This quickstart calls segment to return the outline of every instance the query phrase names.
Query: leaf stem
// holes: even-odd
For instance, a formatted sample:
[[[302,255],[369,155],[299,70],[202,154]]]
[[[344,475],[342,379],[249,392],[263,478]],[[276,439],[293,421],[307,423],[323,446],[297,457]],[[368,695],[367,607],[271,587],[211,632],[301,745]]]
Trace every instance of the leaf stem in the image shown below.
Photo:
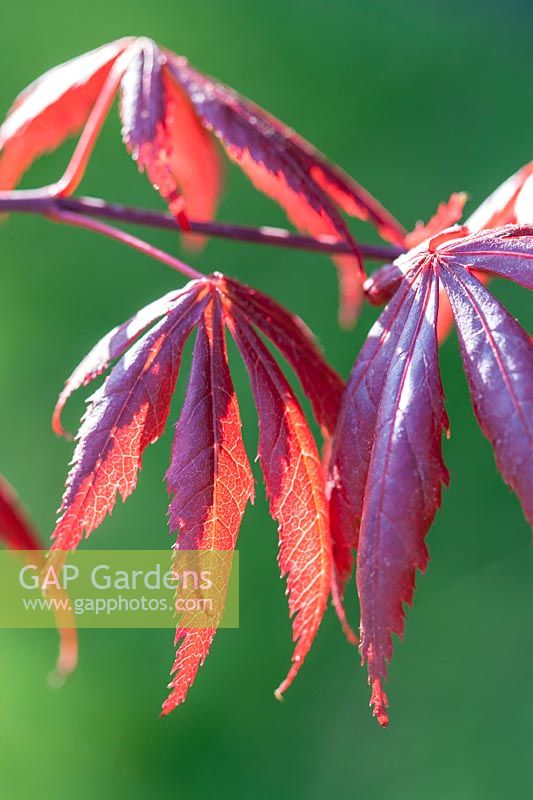
[[[78,217],[96,217],[157,228],[181,231],[180,226],[171,214],[151,210],[134,208],[120,204],[110,203],[99,198],[83,197],[65,197],[57,198],[43,197],[28,191],[14,192],[0,192],[0,212],[25,212],[41,214],[51,217],[65,211],[74,213]],[[195,220],[189,220],[190,229],[186,235],[199,235],[300,250],[319,252],[331,255],[351,253],[350,248],[346,243],[329,236],[324,236],[317,239],[292,233],[285,229],[270,227],[253,227],[220,222],[207,222]],[[371,245],[358,243],[358,249],[361,255],[369,260],[386,261],[392,260],[405,251],[401,247],[390,245]]]
[[[120,242],[152,258],[161,262],[191,279],[202,279],[206,276],[167,253],[132,235],[100,221],[89,218],[81,214],[59,208],[52,208],[46,212],[45,216],[55,221],[83,228],[103,235]],[[53,205],[58,206],[54,201]]]

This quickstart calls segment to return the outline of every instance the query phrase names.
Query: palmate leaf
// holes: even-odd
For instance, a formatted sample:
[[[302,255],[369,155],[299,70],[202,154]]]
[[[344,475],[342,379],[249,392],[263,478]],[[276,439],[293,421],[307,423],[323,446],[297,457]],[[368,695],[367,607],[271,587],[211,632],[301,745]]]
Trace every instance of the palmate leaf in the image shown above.
[[[36,553],[43,550],[43,546],[32,525],[15,492],[6,479],[0,475],[0,539],[8,549],[19,551],[34,551],[31,562],[35,563]],[[76,669],[78,655],[78,641],[76,628],[72,612],[66,609],[62,604],[58,604],[55,611],[60,641],[59,651],[54,676],[56,681],[63,680]],[[60,599],[64,599],[65,590],[58,590]],[[40,558],[37,566],[44,566],[44,559]]]
[[[372,331],[356,362],[343,399],[331,453],[328,488],[335,569],[344,584],[351,574],[353,549],[357,549],[357,583],[361,612],[361,655],[367,664],[375,714],[382,725],[388,724],[387,701],[383,686],[392,652],[391,633],[403,635],[403,604],[412,602],[416,569],[424,570],[428,555],[423,539],[440,504],[442,484],[447,482],[447,472],[441,457],[441,435],[448,422],[443,408],[436,339],[439,284],[449,298],[460,340],[462,355],[475,413],[481,428],[494,448],[497,466],[520,500],[527,520],[533,525],[533,346],[531,338],[478,280],[476,273],[506,277],[525,287],[533,288],[533,227],[512,225],[471,235],[466,228],[450,228],[399,258],[387,273],[396,290]]]
[[[68,381],[55,414],[56,421],[67,396],[75,388],[102,373],[114,358],[120,358],[103,384],[91,398],[82,423],[53,544],[55,550],[72,549],[112,511],[118,491],[124,501],[134,489],[144,449],[162,433],[167,418],[184,343],[195,327],[197,336],[185,402],[176,429],[167,481],[170,497],[169,520],[171,532],[178,532],[176,549],[234,550],[246,502],[253,498],[253,480],[242,442],[240,416],[227,362],[224,327],[228,326],[247,367],[258,412],[260,432],[259,456],[273,516],[279,523],[281,575],[286,576],[295,645],[291,667],[277,694],[284,693],[298,672],[314,639],[331,592],[331,544],[320,456],[298,401],[258,331],[270,339],[292,365],[326,435],[332,434],[344,384],[324,361],[313,338],[303,323],[265,296],[217,273],[155,302],[101,340]],[[176,638],[177,649],[170,694],[162,709],[166,713],[183,701],[209,651],[217,625],[210,629],[178,628]]]
[[[346,242],[352,254],[335,257],[341,285],[341,318],[346,324],[353,322],[361,302],[364,272],[358,249],[341,212],[368,221],[376,227],[383,238],[402,245],[406,231],[366,190],[280,121],[224,85],[194,69],[187,61],[143,37],[117,41],[51,70],[25,91],[0,129],[0,188],[12,188],[37,156],[62,144],[67,136],[78,133],[85,124],[85,139],[75,172],[78,179],[102,125],[113,95],[120,91],[120,112],[125,146],[161,194],[183,229],[187,230],[187,217],[208,220],[215,212],[221,185],[221,173],[215,136],[233,162],[240,166],[257,188],[280,204],[296,227],[314,236],[331,235]]]

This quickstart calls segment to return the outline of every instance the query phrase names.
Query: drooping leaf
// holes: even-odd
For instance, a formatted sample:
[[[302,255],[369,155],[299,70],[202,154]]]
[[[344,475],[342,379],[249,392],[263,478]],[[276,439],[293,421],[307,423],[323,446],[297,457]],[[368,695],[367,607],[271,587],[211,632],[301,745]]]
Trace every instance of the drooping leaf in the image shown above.
[[[33,551],[32,562],[36,562],[36,555],[42,551],[43,547],[27,516],[14,490],[4,477],[0,475],[0,539],[9,549],[21,551]],[[57,603],[56,616],[60,641],[60,646],[55,671],[55,681],[62,681],[75,670],[78,658],[78,642],[76,628],[72,612],[62,603]],[[37,557],[37,566],[44,566],[44,559]],[[60,599],[66,599],[64,590],[60,590]]]
[[[169,524],[171,532],[178,531],[176,548],[180,550],[234,550],[246,505],[254,496],[253,478],[242,440],[239,410],[229,370],[225,343],[223,313],[219,297],[216,293],[200,320],[186,398],[175,432],[171,463],[167,475],[167,486],[172,497],[169,509]],[[184,701],[200,667],[207,656],[216,630],[215,626],[211,628],[177,628],[175,643],[179,645],[172,671],[171,693],[163,705],[163,712],[167,713]]]
[[[355,242],[338,210],[338,205],[349,213],[368,220],[377,225],[381,233],[396,241],[403,240],[404,231],[379,204],[299,136],[257,106],[223,85],[197,71],[184,59],[169,54],[169,69],[192,103],[201,122],[219,138],[230,158],[240,166],[257,188],[279,203],[297,228],[314,236],[333,235],[348,243],[352,250],[353,258],[341,256],[335,260],[339,268],[342,293],[341,317],[347,325],[352,321],[361,301],[360,279],[364,273]]]
[[[187,224],[182,211],[189,217],[206,221],[213,217],[220,191],[221,171],[217,152],[207,133],[196,116],[192,106],[165,66],[167,58],[158,46],[149,39],[143,39],[135,57],[124,76],[121,88],[121,117],[123,125],[123,137],[126,145],[141,169],[145,169],[150,180],[168,203],[171,211],[183,225]],[[197,238],[190,241],[200,243]]]
[[[529,335],[474,276],[460,265],[440,269],[440,278],[449,297],[455,318],[465,371],[476,416],[483,432],[493,446],[498,468],[505,480],[517,494],[529,523],[533,526],[533,346]]]
[[[343,589],[353,567],[352,549],[359,547],[357,582],[361,609],[361,654],[368,664],[375,713],[382,725],[387,723],[386,698],[381,686],[392,651],[391,632],[402,633],[402,604],[411,600],[415,568],[425,566],[424,537],[440,499],[440,481],[447,477],[440,455],[440,431],[446,424],[438,373],[435,332],[437,279],[423,272],[423,257],[413,267],[373,327],[356,363],[345,392],[331,454],[328,486],[332,537],[335,565]]]
[[[144,37],[118,40],[50,71],[25,91],[0,131],[0,151],[5,150],[0,163],[0,188],[11,188],[37,156],[58,146],[67,137],[88,123],[65,177],[58,191],[68,194],[78,184],[113,98],[120,89],[122,129],[124,144],[168,204],[183,230],[187,231],[189,217],[207,221],[214,215],[220,190],[220,167],[211,132],[219,139],[231,159],[241,167],[258,189],[279,203],[297,228],[315,237],[332,236],[346,243],[352,254],[335,256],[341,292],[341,322],[352,325],[363,299],[362,284],[365,275],[358,248],[340,211],[372,223],[386,240],[402,245],[407,232],[382,205],[340,168],[328,161],[319,151],[276,118],[227,87],[191,67],[187,61]]]
[[[396,340],[395,356],[389,366],[379,402],[362,510],[357,559],[357,584],[361,610],[361,656],[367,664],[375,715],[382,726],[388,724],[387,701],[383,686],[392,652],[392,633],[403,635],[404,603],[412,603],[416,569],[424,570],[428,559],[424,539],[441,501],[441,485],[449,479],[441,457],[441,434],[448,424],[442,401],[443,396],[438,367],[437,341],[435,332],[438,296],[438,282],[434,272],[423,271],[413,288],[414,298],[404,327]]]
[[[18,96],[0,130],[0,190],[6,190],[15,187],[24,173],[39,156],[58,147],[67,138],[78,133],[84,124],[103,87],[115,61],[132,40],[126,38],[110,43],[60,65],[48,71],[29,86]]]
[[[331,533],[335,566],[342,591],[351,574],[353,566],[353,551],[357,546],[366,484],[374,440],[377,414],[389,366],[397,355],[398,340],[409,319],[416,294],[406,282],[397,292],[372,328],[357,359],[344,394],[331,453],[328,486]]]
[[[145,145],[152,142],[156,136],[158,127],[163,119],[165,108],[165,95],[162,77],[162,72],[165,58],[153,40],[143,38],[137,41],[134,55],[125,72],[121,84],[120,116],[122,123],[122,137],[128,150],[136,161],[142,158]]]
[[[259,457],[265,481],[272,516],[277,519],[280,543],[279,563],[282,576],[287,576],[287,586],[295,647],[289,672],[275,693],[279,698],[290,685],[298,672],[313,642],[326,607],[331,588],[331,546],[320,459],[315,444],[300,407],[287,382],[267,349],[245,320],[235,312],[229,322],[233,334],[249,373],[259,420]]]
[[[162,433],[178,371],[182,345],[193,327],[199,328],[185,404],[176,429],[172,459],[167,477],[170,494],[170,529],[179,529],[177,549],[233,550],[246,503],[253,495],[252,478],[242,444],[238,408],[228,369],[223,327],[228,324],[248,366],[260,419],[260,455],[272,512],[280,527],[280,568],[287,581],[295,644],[292,667],[278,691],[283,693],[296,675],[314,639],[331,592],[342,622],[343,612],[331,576],[331,549],[322,467],[314,439],[291,388],[256,330],[262,332],[293,365],[327,435],[334,423],[343,382],[325,363],[313,338],[303,323],[265,296],[216,273],[148,306],[101,341],[84,361],[66,387],[70,391],[105,370],[113,359],[121,357],[102,386],[91,399],[80,430],[55,537],[55,549],[76,548],[84,532],[90,533],[113,508],[117,490],[124,500],[134,490],[144,448]],[[171,693],[163,707],[164,714],[183,701],[208,653],[219,621],[215,620],[212,628],[178,627]],[[320,398],[320,391],[328,389],[332,397]]]
[[[290,364],[298,377],[305,393],[311,402],[316,420],[321,424],[325,450],[329,453],[329,440],[335,428],[344,386],[342,380],[324,359],[311,332],[301,319],[289,313],[269,297],[256,290],[225,277],[224,282],[225,290],[231,300],[245,315],[278,349]],[[332,601],[347,639],[353,645],[356,641],[356,637],[347,620],[343,605],[342,588],[335,575],[333,576],[332,589]]]
[[[352,549],[357,547],[357,582],[361,611],[361,653],[368,666],[375,715],[382,724],[387,724],[387,700],[383,687],[392,650],[391,633],[403,634],[403,603],[412,601],[416,568],[424,569],[427,559],[424,537],[440,502],[441,486],[448,478],[440,453],[441,432],[447,425],[437,361],[436,337],[438,313],[437,292],[451,302],[473,405],[482,430],[493,445],[498,469],[519,497],[527,520],[533,525],[533,340],[479,281],[477,275],[504,277],[530,289],[533,285],[533,227],[524,224],[507,226],[471,234],[466,226],[443,230],[376,273],[367,288],[378,297],[393,295],[362,350],[345,391],[332,447],[328,486],[335,567],[341,582],[348,580],[352,567]]]

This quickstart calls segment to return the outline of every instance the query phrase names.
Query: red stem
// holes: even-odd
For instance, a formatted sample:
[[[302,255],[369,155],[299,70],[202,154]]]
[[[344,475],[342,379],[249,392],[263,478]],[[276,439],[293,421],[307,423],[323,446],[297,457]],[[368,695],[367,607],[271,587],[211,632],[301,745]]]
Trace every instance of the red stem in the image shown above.
[[[91,219],[80,214],[58,208],[46,211],[45,216],[56,221],[90,230],[101,234],[127,245],[164,264],[192,279],[203,279],[205,276],[169,254],[132,235],[97,220]]]
[[[98,217],[158,228],[180,231],[180,227],[172,215],[155,211],[128,207],[120,204],[113,204],[97,198],[80,198],[66,197],[53,199],[35,195],[30,192],[19,193],[20,192],[0,192],[0,211],[21,211],[57,217],[58,213],[66,211],[75,213],[78,220],[82,215],[86,217]],[[347,244],[332,237],[325,236],[317,239],[296,234],[280,228],[265,227],[257,228],[226,223],[189,220],[190,231],[187,233],[287,248],[320,252],[331,255],[352,252]],[[358,244],[358,250],[366,259],[384,261],[393,260],[405,250],[396,246]]]

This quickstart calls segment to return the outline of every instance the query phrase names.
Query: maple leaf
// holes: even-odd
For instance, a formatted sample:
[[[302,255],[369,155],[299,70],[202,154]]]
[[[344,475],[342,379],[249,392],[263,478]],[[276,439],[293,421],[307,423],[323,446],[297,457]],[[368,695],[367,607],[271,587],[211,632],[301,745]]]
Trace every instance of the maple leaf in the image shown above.
[[[331,589],[331,546],[322,467],[316,445],[295,395],[259,333],[268,338],[292,366],[326,436],[333,433],[344,383],[324,361],[310,332],[300,320],[260,293],[216,272],[158,300],[109,333],[88,355],[66,383],[54,415],[55,430],[61,432],[61,409],[71,392],[103,372],[113,360],[118,359],[101,388],[90,398],[81,426],[54,539],[53,550],[74,549],[113,509],[118,491],[124,501],[134,491],[145,448],[160,436],[166,423],[184,344],[194,328],[197,334],[186,398],[175,431],[171,462],[166,477],[170,495],[169,522],[171,532],[178,531],[177,550],[234,550],[247,501],[253,499],[253,479],[242,441],[239,410],[228,367],[224,329],[228,326],[248,370],[259,419],[259,456],[273,518],[277,519],[280,540],[279,561],[282,576],[286,576],[295,645],[291,668],[277,691],[283,694],[297,674],[316,635]],[[206,657],[217,626],[199,629],[177,627],[176,640],[177,649],[170,694],[163,707],[164,714],[183,701]]]
[[[185,232],[190,218],[209,220],[215,212],[221,184],[221,172],[214,137],[219,140],[231,160],[240,166],[256,187],[281,205],[295,226],[317,238],[326,234],[347,243],[352,255],[335,256],[341,287],[341,320],[348,325],[354,320],[363,297],[361,287],[364,271],[359,252],[341,212],[368,221],[376,227],[383,238],[400,245],[406,233],[402,227],[365,189],[279,120],[229,88],[193,68],[186,60],[159,46],[145,37],[121,39],[52,69],[29,87],[17,100],[0,130],[0,188],[13,188],[36,157],[60,145],[69,136],[83,130],[77,148],[62,179],[47,189],[51,196],[71,194],[80,181],[114,96],[119,92],[123,139],[129,152],[160,193]]]
[[[361,611],[361,656],[367,664],[375,716],[382,725],[388,724],[387,701],[383,686],[392,652],[392,633],[403,635],[404,604],[412,601],[416,571],[425,569],[428,557],[424,539],[441,501],[441,487],[449,478],[441,456],[441,433],[448,427],[438,366],[437,324],[439,284],[449,298],[461,346],[461,353],[474,410],[482,431],[493,446],[498,469],[520,500],[527,520],[533,525],[533,347],[531,338],[475,276],[479,273],[507,278],[529,289],[533,289],[533,226],[511,225],[470,235],[466,228],[453,228],[434,237],[397,259],[388,272],[395,293],[375,324],[355,364],[344,395],[331,451],[328,490],[335,570],[343,587],[351,575],[353,550],[357,548],[357,587]]]
[[[41,552],[43,547],[18,499],[17,495],[6,479],[0,475],[0,539],[10,549],[17,551],[32,552],[31,562],[35,564],[37,554]],[[66,610],[62,604],[56,607],[56,616],[60,641],[59,651],[53,681],[62,682],[76,667],[78,655],[77,633],[72,612]],[[37,567],[45,566],[43,557],[37,557]],[[58,590],[60,595],[65,594],[64,590]]]

